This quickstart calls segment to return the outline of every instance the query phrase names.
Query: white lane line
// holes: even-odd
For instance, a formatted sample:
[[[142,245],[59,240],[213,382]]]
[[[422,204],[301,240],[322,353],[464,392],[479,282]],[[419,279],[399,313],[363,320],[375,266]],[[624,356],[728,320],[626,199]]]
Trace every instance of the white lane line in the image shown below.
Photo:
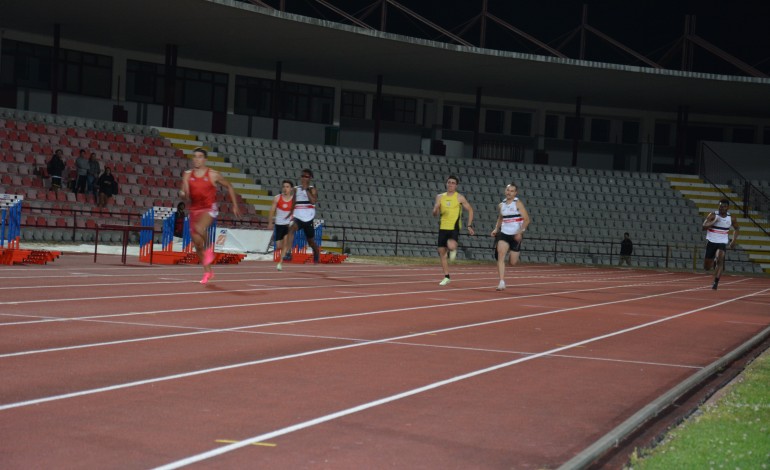
[[[93,275],[96,277],[141,277],[145,280],[138,282],[131,282],[84,284],[35,285],[29,286],[6,286],[0,287],[0,291],[5,290],[17,290],[24,289],[28,290],[43,289],[65,289],[95,287],[143,286],[151,282],[146,279],[151,276],[147,274],[138,274],[129,276]],[[261,271],[248,273],[236,273],[218,272],[217,283],[228,283],[262,281],[274,281],[281,282],[299,280],[316,280],[320,278],[316,275],[310,275],[306,277],[293,277],[289,278],[273,275],[263,278],[254,278],[220,279],[220,276],[236,275],[241,276],[252,274],[254,275],[263,276],[275,273],[275,271]],[[328,280],[341,279],[378,278],[403,277],[403,272],[424,271],[426,270],[401,270],[388,270],[386,274],[377,274],[383,271],[370,271],[374,274],[366,275],[353,275],[349,270],[342,275],[334,275],[323,278]],[[517,276],[550,278],[548,277],[576,277],[589,275],[606,276],[606,272],[577,273],[573,272],[565,273],[544,273],[540,272],[529,276],[527,272],[517,271]],[[191,279],[172,282],[163,282],[157,284],[185,284],[196,283],[201,273],[196,271],[188,274],[176,272],[175,275],[189,275]],[[488,275],[492,274],[490,270],[467,270],[459,272],[463,275],[462,280],[467,280],[467,276],[482,275]],[[424,272],[415,273],[415,275],[436,277],[435,268],[432,268],[430,272]],[[298,271],[291,274],[309,275],[311,271]],[[633,277],[639,277],[645,275],[640,273],[629,273]],[[153,273],[153,277],[157,275],[168,276],[173,274],[165,274]],[[655,275],[671,275],[674,273],[658,273]],[[42,277],[36,277],[29,280],[38,281]],[[62,275],[50,277],[61,279]],[[14,277],[9,279],[18,280],[22,278]]]
[[[492,287],[477,287],[455,288],[449,291],[443,288],[421,291],[413,291],[377,294],[367,294],[338,297],[326,297],[307,299],[284,300],[243,304],[232,304],[218,305],[190,308],[170,309],[140,312],[131,312],[118,314],[76,317],[44,317],[44,319],[21,322],[12,322],[0,323],[0,328],[8,326],[15,326],[29,324],[86,320],[163,313],[174,313],[192,311],[264,306],[268,305],[315,302],[354,299],[374,297],[384,297],[443,292],[458,292],[471,290],[476,291],[483,289],[492,289]],[[531,286],[579,283],[588,283],[600,281],[617,282],[625,282],[633,276],[626,279],[583,279],[541,283],[519,284],[519,287]],[[261,288],[235,291],[228,292],[256,292],[265,290],[318,289],[316,285],[308,286],[280,287]],[[429,281],[413,281],[381,283],[358,284],[359,287],[376,286],[383,286],[424,283]],[[335,287],[350,286],[349,284],[338,284],[336,285],[323,286],[324,289],[331,289]],[[157,294],[161,296],[172,295],[177,296],[181,294],[174,293],[172,294]],[[499,300],[506,300],[514,297],[503,297]],[[112,299],[103,297],[91,300]],[[652,276],[640,276],[645,279]],[[189,296],[192,293],[184,293]],[[6,314],[0,313],[0,317]]]
[[[524,295],[513,298],[509,297],[436,304],[423,306],[414,306],[337,315],[263,323],[227,328],[218,329],[188,326],[132,322],[121,322],[105,320],[101,317],[95,318],[83,318],[78,320],[83,321],[155,328],[186,329],[195,331],[189,332],[95,343],[86,344],[0,354],[0,358],[14,357],[28,355],[116,345],[205,334],[229,332],[243,332],[242,330],[267,327],[297,324],[328,320],[345,319],[378,314],[430,309],[490,302],[498,302],[533,297],[546,297],[629,287],[639,287],[641,283],[621,286],[608,286],[597,288]],[[163,311],[154,311],[142,313],[156,314]],[[17,322],[22,325],[36,322]],[[270,302],[273,303],[286,303],[295,301],[287,301],[285,302]],[[377,297],[384,294],[372,294]],[[437,299],[442,302],[447,299]],[[258,305],[265,305],[265,302]]]
[[[309,356],[359,347],[392,342],[422,336],[485,326],[572,311],[580,310],[660,297],[694,289],[686,289],[666,293],[654,294],[633,298],[560,309],[517,317],[512,317],[463,325],[369,341],[332,347],[246,362],[176,374],[103,387],[24,401],[0,405],[0,411],[90,395],[190,377],[268,363]],[[690,311],[692,313],[710,308],[737,300],[733,299]],[[651,325],[682,316],[678,315],[654,321],[644,325]],[[570,348],[564,345],[551,351],[557,352]],[[539,357],[547,353],[540,353],[532,357]],[[584,343],[576,343],[572,348]]]
[[[238,442],[204,452],[157,467],[156,470],[170,470],[190,465],[199,462],[260,442],[268,441],[272,439],[360,412],[455,383],[515,365],[595,342],[635,331],[644,328],[679,318],[736,301],[744,297],[749,297],[755,294],[748,294],[742,297],[731,299],[654,321],[587,339],[564,346],[474,371],[386,397],[365,403],[266,433],[242,440]],[[766,292],[769,288],[759,292]]]

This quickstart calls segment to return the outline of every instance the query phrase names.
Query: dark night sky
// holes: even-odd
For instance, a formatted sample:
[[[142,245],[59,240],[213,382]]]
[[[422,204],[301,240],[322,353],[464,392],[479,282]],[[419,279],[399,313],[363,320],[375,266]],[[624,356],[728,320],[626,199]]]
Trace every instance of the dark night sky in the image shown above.
[[[763,72],[770,73],[770,0],[699,0],[695,1],[629,0],[583,0],[547,1],[489,0],[489,12],[554,48],[580,25],[583,4],[588,4],[588,24],[653,60],[659,60],[683,35],[686,14],[696,15],[695,33],[714,45]],[[396,0],[403,5],[454,33],[459,32],[466,23],[480,13],[483,0]],[[450,42],[447,38],[389,5],[388,32]],[[495,24],[488,23],[487,48],[548,55],[545,51]],[[644,65],[590,34],[587,43],[587,59],[633,65]],[[703,72],[743,75],[739,70],[696,46],[693,70]],[[312,0],[285,0],[287,11],[346,23],[338,15]],[[358,16],[369,7],[376,4],[377,0],[326,0],[330,3]],[[462,36],[477,46],[479,38],[479,27],[477,23]],[[577,37],[561,50],[570,57],[577,57],[578,41]],[[681,65],[678,51],[663,66],[676,69]],[[378,9],[364,20],[378,29],[380,13]],[[276,8],[279,0],[264,0]]]

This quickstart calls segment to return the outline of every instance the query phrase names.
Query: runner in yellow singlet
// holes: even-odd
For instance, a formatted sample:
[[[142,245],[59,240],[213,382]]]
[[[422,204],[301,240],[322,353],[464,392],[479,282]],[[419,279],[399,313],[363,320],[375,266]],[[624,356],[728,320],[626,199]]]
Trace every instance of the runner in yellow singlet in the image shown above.
[[[462,226],[462,208],[468,212],[468,221],[467,230],[471,236],[476,235],[473,226],[474,211],[472,207],[463,195],[456,191],[459,181],[457,177],[452,175],[448,177],[446,183],[447,191],[436,196],[433,212],[433,216],[440,216],[440,223],[437,247],[444,275],[444,279],[440,283],[441,287],[451,283],[448,265],[448,253],[451,260],[455,259],[460,230]]]

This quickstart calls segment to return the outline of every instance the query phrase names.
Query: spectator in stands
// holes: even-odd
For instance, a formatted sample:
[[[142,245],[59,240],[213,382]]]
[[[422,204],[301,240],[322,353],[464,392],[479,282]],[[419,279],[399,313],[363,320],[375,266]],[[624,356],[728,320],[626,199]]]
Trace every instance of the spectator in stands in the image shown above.
[[[739,235],[739,227],[728,211],[729,207],[729,200],[723,198],[719,203],[718,209],[716,213],[709,213],[702,225],[702,229],[707,232],[706,236],[707,242],[704,263],[704,270],[708,271],[716,265],[714,280],[712,287],[713,290],[717,290],[719,281],[724,268],[725,257],[725,253],[728,248],[733,248]],[[729,240],[729,231],[732,227],[734,231],[732,241]]]
[[[99,207],[105,207],[110,198],[117,194],[118,188],[117,182],[111,172],[111,167],[105,167],[104,171],[98,179],[97,181],[97,185],[99,189],[99,197],[97,205]]]
[[[65,164],[63,158],[63,152],[61,149],[57,149],[47,164],[47,171],[51,178],[51,190],[56,191],[62,187],[62,175],[66,165]]]
[[[315,208],[318,198],[318,193],[316,188],[310,184],[314,175],[310,169],[303,169],[301,173],[301,183],[295,188],[294,195],[294,201],[292,215],[292,220],[289,227],[289,232],[288,236],[284,238],[283,244],[288,247],[292,247],[294,234],[300,229],[304,232],[307,243],[313,250],[313,262],[317,264],[320,260],[320,249],[314,238],[315,233],[314,220],[316,211]],[[282,260],[289,261],[292,259],[291,251],[289,249]]]
[[[177,209],[175,218],[174,237],[184,238],[184,221],[187,216],[185,210],[186,206],[184,202],[178,202]]]
[[[87,180],[90,167],[90,164],[85,154],[87,152],[84,150],[80,150],[79,155],[76,160],[75,164],[77,173],[77,179],[75,184],[74,193],[85,193],[87,185]]]
[[[447,192],[436,195],[435,202],[432,213],[434,217],[440,215],[440,222],[437,247],[444,275],[444,279],[438,284],[444,286],[450,284],[450,277],[447,257],[449,253],[449,261],[455,261],[460,231],[462,223],[462,209],[468,210],[468,222],[467,229],[471,237],[475,235],[473,224],[474,212],[472,207],[463,195],[456,191],[459,180],[456,176],[450,175],[446,181]]]
[[[94,201],[95,203],[98,202],[98,197],[99,189],[96,183],[101,173],[101,167],[97,159],[95,153],[91,153],[89,160],[89,168],[87,176],[87,188],[89,193],[93,195]]]
[[[498,205],[498,215],[496,225],[490,235],[495,238],[495,256],[497,263],[499,278],[499,283],[496,290],[501,291],[506,288],[505,279],[505,257],[510,250],[509,265],[514,266],[519,262],[521,244],[523,239],[523,234],[530,223],[528,212],[523,204],[517,197],[518,192],[516,184],[512,183],[505,187],[505,200]]]
[[[227,189],[233,206],[233,212],[236,217],[241,216],[234,188],[218,171],[206,167],[207,151],[201,147],[193,150],[193,168],[184,172],[179,196],[188,198],[191,203],[189,221],[191,238],[204,269],[204,274],[200,282],[202,284],[208,283],[214,276],[211,265],[216,258],[212,246],[206,247],[208,240],[208,230],[218,213],[218,209],[216,201],[217,183]]]
[[[624,262],[629,266],[631,266],[630,258],[633,252],[633,244],[631,240],[628,232],[624,233],[624,238],[621,242],[619,266],[622,266]]]
[[[270,210],[269,217],[268,230],[275,228],[274,238],[276,245],[276,249],[279,253],[279,261],[276,267],[278,271],[282,270],[282,262],[283,258],[291,248],[288,244],[284,242],[289,232],[289,226],[291,222],[292,212],[294,204],[294,187],[292,182],[288,180],[283,180],[282,185],[281,193],[275,196]]]

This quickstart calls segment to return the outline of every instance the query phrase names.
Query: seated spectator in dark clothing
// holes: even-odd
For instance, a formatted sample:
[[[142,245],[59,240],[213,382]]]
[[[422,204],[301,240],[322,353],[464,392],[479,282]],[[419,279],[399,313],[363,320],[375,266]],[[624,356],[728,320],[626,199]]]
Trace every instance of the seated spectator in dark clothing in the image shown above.
[[[184,237],[184,220],[187,215],[185,212],[185,208],[186,206],[184,202],[180,202],[177,207],[177,210],[175,218],[174,236],[182,238]]]
[[[63,158],[63,154],[62,150],[56,150],[47,164],[47,171],[51,179],[51,188],[49,189],[56,191],[62,187],[62,174],[65,168],[65,164]]]
[[[99,189],[99,199],[97,207],[106,207],[108,200],[116,194],[118,190],[118,184],[114,177],[111,173],[111,169],[109,167],[105,167],[105,169],[97,181],[97,185]]]

